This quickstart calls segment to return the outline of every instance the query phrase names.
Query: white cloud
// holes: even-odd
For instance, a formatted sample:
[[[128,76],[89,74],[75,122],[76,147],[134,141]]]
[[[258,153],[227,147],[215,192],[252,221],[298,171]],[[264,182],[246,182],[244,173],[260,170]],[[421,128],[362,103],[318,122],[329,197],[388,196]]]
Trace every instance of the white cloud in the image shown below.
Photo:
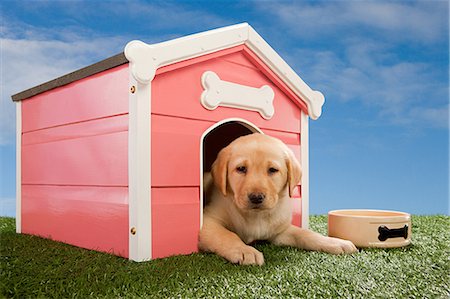
[[[353,15],[356,22],[376,29],[381,30],[385,33],[395,34],[399,39],[408,38],[418,41],[431,42],[436,41],[443,36],[448,29],[445,28],[448,9],[448,4],[444,1],[421,1],[417,2],[368,2],[364,3],[360,2],[353,2],[348,11],[350,20]]]
[[[90,64],[118,53],[124,45],[120,38],[107,38],[85,39],[79,38],[66,41],[56,40],[28,39],[20,39],[4,38],[0,40],[1,44],[1,72],[2,74],[0,108],[0,144],[9,144],[14,143],[15,129],[15,106],[11,99],[11,95],[45,82]]]
[[[448,104],[441,107],[434,108],[420,107],[412,108],[409,112],[410,119],[416,119],[420,123],[426,123],[433,127],[442,128],[448,128],[449,124],[449,114],[450,110]]]
[[[370,30],[371,35],[404,41],[410,41],[427,43],[438,41],[448,34],[448,2],[444,1],[391,2],[383,1],[331,1],[314,3],[308,2],[266,2],[258,3],[258,9],[276,17],[280,23],[284,25],[291,34],[305,38],[326,37],[337,34],[346,35],[359,32],[361,35]]]
[[[395,53],[391,51],[390,46],[382,43],[374,45],[361,39],[360,41],[347,46],[345,53],[340,55],[330,50],[320,51],[312,49],[297,49],[289,54],[288,59],[292,65],[311,86],[324,92],[327,100],[345,103],[358,101],[374,110],[374,116],[391,124],[412,125],[419,124],[426,127],[443,128],[448,128],[448,82],[432,64],[424,62],[408,62],[395,57]]]
[[[11,21],[14,25],[9,27],[15,37],[21,35],[28,40],[31,32],[34,38],[44,35],[43,39],[67,40],[73,36],[77,39],[81,37],[88,38],[98,38],[101,34],[126,35],[128,39],[137,38],[153,43],[180,36],[187,33],[191,33],[228,24],[229,20],[198,6],[196,7],[187,2],[183,3],[166,1],[166,2],[139,1],[65,1],[59,2],[51,1],[47,2],[41,1],[33,2],[23,8],[29,13],[40,10],[44,11],[57,12],[59,16],[54,20],[50,19],[46,21],[39,27],[34,27],[22,22],[15,24],[16,20],[7,20],[8,25]],[[20,33],[16,32],[17,27]]]
[[[286,59],[312,87],[324,91],[327,100],[345,103],[356,101],[373,109],[374,119],[385,123],[409,126],[417,125],[436,128],[448,128],[448,63],[436,62],[435,54],[441,55],[446,49],[448,54],[448,1],[389,2],[385,1],[330,1],[328,2],[301,2],[259,3],[258,9],[276,18],[279,25],[276,29],[268,27],[266,29],[272,31],[286,30],[292,38],[280,41],[289,51],[282,53]]]

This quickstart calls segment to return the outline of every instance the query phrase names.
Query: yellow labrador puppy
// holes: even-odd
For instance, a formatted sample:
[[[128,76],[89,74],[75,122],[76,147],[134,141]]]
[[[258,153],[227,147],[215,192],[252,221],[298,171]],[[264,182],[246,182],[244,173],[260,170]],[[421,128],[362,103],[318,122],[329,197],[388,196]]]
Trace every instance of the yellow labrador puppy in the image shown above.
[[[292,246],[307,250],[316,250],[336,254],[357,252],[357,248],[349,241],[323,236],[317,233],[291,225],[292,210],[289,199],[296,185],[300,182],[301,176],[300,165],[288,147],[280,140],[261,134],[255,133],[237,139],[220,151],[216,160],[212,166],[211,176],[206,175],[204,181],[205,196],[208,203],[204,210],[203,225],[199,235],[199,250],[216,253],[231,262],[246,265],[262,265],[264,261],[263,254],[252,246],[246,245],[258,240],[268,240],[274,244]]]

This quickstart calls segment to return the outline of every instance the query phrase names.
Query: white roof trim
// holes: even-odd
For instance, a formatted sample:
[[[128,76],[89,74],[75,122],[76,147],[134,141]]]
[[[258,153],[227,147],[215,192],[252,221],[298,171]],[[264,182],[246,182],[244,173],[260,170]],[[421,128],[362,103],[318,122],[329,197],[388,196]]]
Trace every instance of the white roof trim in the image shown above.
[[[188,59],[194,58],[235,46],[245,44],[298,96],[307,104],[309,116],[313,119],[319,118],[321,114],[324,101],[324,97],[322,93],[311,89],[272,48],[249,24],[243,23],[191,35],[160,43],[150,45],[140,41],[132,41],[127,44],[124,51],[126,57],[130,62],[130,67],[133,77],[139,82],[143,84],[149,84],[153,79],[158,68],[164,66]]]

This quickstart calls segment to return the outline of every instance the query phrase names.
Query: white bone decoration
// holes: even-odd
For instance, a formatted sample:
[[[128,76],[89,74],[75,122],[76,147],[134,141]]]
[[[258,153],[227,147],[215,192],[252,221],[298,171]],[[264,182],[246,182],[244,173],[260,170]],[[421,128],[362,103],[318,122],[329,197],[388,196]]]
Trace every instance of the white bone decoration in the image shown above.
[[[274,91],[267,85],[257,88],[221,80],[215,72],[210,71],[206,71],[201,78],[202,85],[204,89],[200,100],[202,105],[209,110],[213,110],[220,106],[229,107],[259,112],[264,119],[271,119],[275,112],[273,104],[274,96]]]

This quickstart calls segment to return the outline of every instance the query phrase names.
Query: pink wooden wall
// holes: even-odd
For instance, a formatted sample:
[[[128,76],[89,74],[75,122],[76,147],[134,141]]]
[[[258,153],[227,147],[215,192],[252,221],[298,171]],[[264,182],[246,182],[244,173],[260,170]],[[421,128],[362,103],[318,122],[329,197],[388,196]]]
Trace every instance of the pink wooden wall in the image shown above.
[[[46,237],[78,246],[128,256],[128,83],[129,79],[128,65],[124,65],[35,96],[22,102],[22,232]]]
[[[258,59],[242,46],[240,46],[159,69],[155,78],[152,82],[152,114],[151,119],[152,137],[152,220],[153,254],[155,258],[178,254],[185,254],[197,251],[198,232],[200,227],[200,203],[199,199],[200,185],[200,150],[202,134],[217,122],[227,118],[242,118],[256,125],[267,134],[279,138],[289,145],[300,161],[300,123],[301,107],[293,102],[291,95],[284,92],[285,87],[279,82],[272,81],[270,71],[258,65]],[[213,111],[206,110],[200,103],[200,96],[203,90],[200,79],[204,71],[214,71],[224,80],[255,87],[268,85],[275,91],[275,116],[270,120],[265,120],[256,112],[220,107]],[[300,226],[301,216],[300,185],[291,204],[294,206],[293,223]]]

